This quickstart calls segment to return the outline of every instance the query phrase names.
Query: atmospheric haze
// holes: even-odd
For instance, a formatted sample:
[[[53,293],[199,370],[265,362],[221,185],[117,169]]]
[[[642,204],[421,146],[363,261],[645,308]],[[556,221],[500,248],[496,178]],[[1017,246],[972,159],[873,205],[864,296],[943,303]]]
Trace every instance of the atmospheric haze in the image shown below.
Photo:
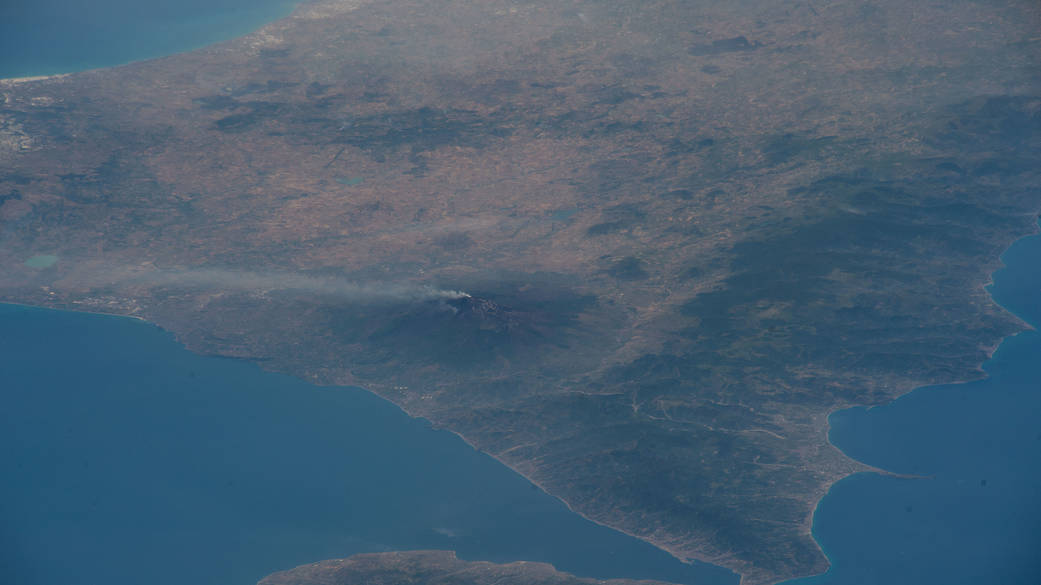
[[[427,284],[403,282],[374,281],[360,282],[338,277],[313,275],[281,271],[252,272],[218,268],[169,269],[113,267],[100,268],[92,266],[87,277],[82,269],[64,280],[69,284],[101,288],[112,286],[185,288],[199,290],[250,292],[262,294],[272,292],[299,293],[333,297],[342,301],[360,304],[418,302],[436,300],[449,300],[470,297],[469,293],[459,290],[444,289]]]

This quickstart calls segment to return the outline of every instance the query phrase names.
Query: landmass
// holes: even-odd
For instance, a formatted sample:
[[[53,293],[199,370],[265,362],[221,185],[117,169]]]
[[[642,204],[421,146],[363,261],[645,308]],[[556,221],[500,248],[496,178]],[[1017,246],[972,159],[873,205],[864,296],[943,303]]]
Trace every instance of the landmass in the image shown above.
[[[319,384],[357,384],[463,437],[593,520],[646,540],[682,559],[699,559],[734,569],[751,585],[824,572],[828,562],[809,533],[814,506],[833,482],[866,468],[828,443],[828,414],[850,405],[880,405],[921,385],[973,379],[998,341],[1026,326],[992,302],[982,287],[1012,240],[1035,231],[1041,202],[1041,97],[1037,6],[1027,1],[728,3],[585,1],[317,1],[246,37],[190,53],[104,70],[0,85],[0,300],[136,316],[166,327],[194,351],[248,359]]]
[[[298,567],[270,575],[259,581],[257,585],[360,585],[410,583],[433,585],[667,585],[657,581],[618,579],[603,580],[580,578],[556,571],[552,566],[543,563],[519,562],[500,564],[485,562],[470,562],[459,560],[453,553],[444,551],[407,551],[355,555],[346,559],[324,561]]]

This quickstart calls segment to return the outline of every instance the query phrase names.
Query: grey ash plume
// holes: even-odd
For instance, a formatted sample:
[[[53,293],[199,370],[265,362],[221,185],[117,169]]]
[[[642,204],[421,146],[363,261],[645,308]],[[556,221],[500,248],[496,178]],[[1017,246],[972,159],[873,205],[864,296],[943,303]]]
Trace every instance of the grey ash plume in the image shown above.
[[[338,277],[312,275],[279,271],[255,272],[207,268],[186,269],[93,270],[89,284],[94,286],[115,284],[137,286],[178,288],[204,291],[264,294],[272,293],[317,295],[345,302],[362,304],[385,303],[408,303],[430,301],[449,301],[471,298],[465,291],[447,289],[419,283],[370,281],[360,282]]]

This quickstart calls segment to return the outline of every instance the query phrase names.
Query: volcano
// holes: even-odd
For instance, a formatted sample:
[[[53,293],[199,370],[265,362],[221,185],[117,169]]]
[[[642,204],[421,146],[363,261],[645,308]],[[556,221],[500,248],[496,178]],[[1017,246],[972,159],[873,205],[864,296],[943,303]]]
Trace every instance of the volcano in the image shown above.
[[[490,329],[500,332],[508,332],[521,327],[524,322],[531,319],[529,314],[518,311],[485,298],[474,296],[468,296],[444,301],[455,310],[455,318],[476,324],[483,329]]]

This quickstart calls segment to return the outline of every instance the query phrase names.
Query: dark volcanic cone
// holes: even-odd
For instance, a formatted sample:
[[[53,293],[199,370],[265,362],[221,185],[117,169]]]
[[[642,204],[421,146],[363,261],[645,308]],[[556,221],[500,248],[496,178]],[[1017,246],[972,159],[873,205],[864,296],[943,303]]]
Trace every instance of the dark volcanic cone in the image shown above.
[[[446,366],[467,369],[495,363],[502,358],[511,359],[531,351],[538,351],[552,333],[549,315],[537,310],[526,311],[503,305],[484,297],[473,296],[446,300],[429,301],[392,316],[366,339],[367,344],[388,349],[393,353],[394,359],[422,363],[436,363]]]
[[[469,296],[446,301],[446,304],[455,309],[457,319],[469,321],[483,329],[488,329],[500,332],[508,332],[523,329],[526,324],[533,327],[536,319],[534,314],[518,311],[485,298]]]
[[[342,343],[351,344],[362,353],[354,358],[354,369],[369,368],[435,367],[466,370],[490,368],[497,371],[506,364],[524,360],[543,360],[569,349],[578,338],[582,338],[581,347],[592,347],[599,339],[588,339],[580,327],[579,316],[595,304],[592,297],[579,296],[555,286],[533,287],[527,278],[522,284],[497,282],[485,288],[465,287],[474,295],[406,303],[371,305],[340,305],[327,309],[325,324]]]

